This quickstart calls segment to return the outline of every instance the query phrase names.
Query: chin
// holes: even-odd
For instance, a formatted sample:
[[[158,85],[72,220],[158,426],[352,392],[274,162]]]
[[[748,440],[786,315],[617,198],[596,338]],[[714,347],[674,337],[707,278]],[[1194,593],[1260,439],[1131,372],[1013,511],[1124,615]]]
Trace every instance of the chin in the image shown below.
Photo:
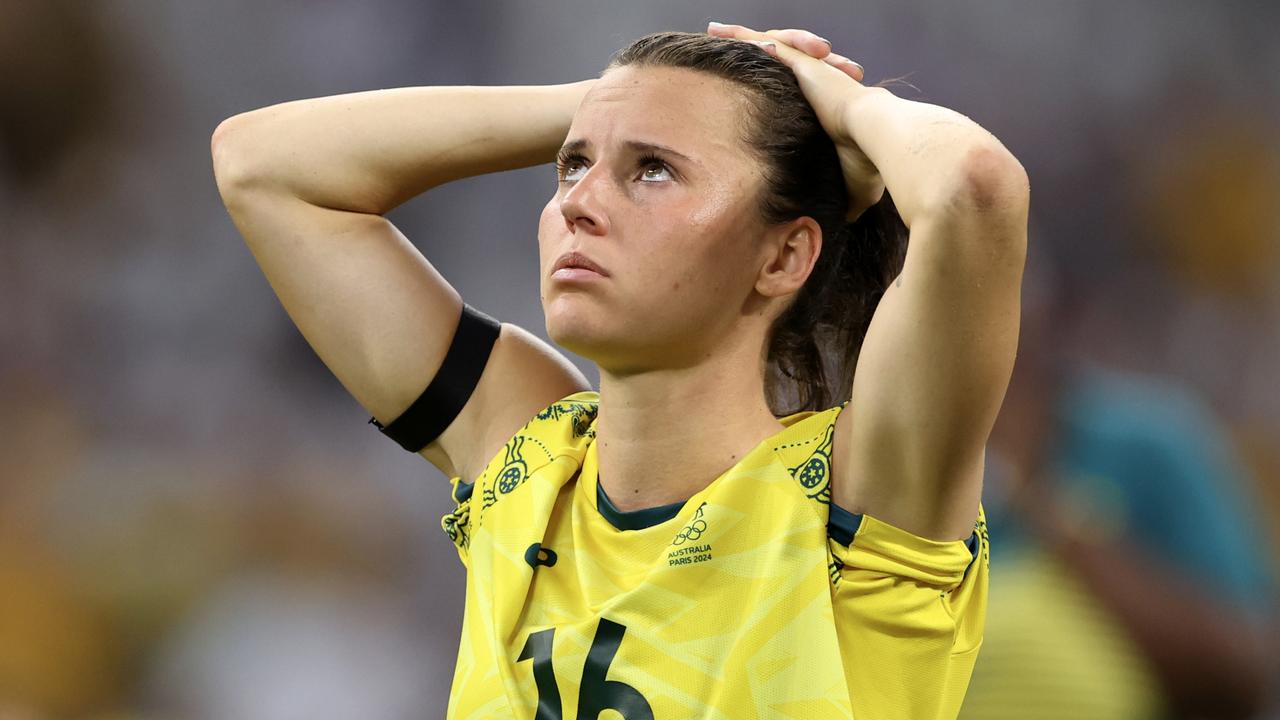
[[[544,308],[547,336],[558,346],[601,366],[612,365],[626,358],[633,358],[639,349],[633,346],[636,339],[625,332],[626,324],[624,320],[591,303],[562,297]]]
[[[558,345],[585,357],[589,357],[589,349],[599,344],[603,338],[599,337],[603,318],[599,308],[579,297],[560,295],[544,307],[545,324],[548,337]]]

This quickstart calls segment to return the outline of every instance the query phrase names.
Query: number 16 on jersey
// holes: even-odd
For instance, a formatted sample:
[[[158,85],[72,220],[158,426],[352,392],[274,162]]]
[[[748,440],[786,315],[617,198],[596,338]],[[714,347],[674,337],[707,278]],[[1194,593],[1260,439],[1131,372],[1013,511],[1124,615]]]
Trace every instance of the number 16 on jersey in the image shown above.
[[[637,689],[622,682],[607,680],[606,676],[626,631],[626,627],[602,617],[588,653],[582,676],[577,720],[596,720],[603,710],[614,710],[628,720],[653,720],[654,716],[649,703]],[[550,628],[530,634],[517,661],[532,660],[534,680],[538,691],[538,708],[534,720],[564,720],[561,698],[552,663],[552,651],[555,628]]]

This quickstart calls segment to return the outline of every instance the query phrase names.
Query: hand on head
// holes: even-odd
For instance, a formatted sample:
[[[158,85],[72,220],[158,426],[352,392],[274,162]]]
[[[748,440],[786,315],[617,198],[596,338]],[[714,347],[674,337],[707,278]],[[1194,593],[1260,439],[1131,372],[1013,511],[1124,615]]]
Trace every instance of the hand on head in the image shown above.
[[[879,171],[854,140],[850,109],[856,100],[867,96],[876,89],[863,87],[864,71],[862,66],[846,57],[832,52],[830,42],[811,32],[798,29],[771,30],[763,33],[738,25],[711,22],[707,31],[711,36],[753,42],[791,69],[823,128],[835,143],[849,197],[847,220],[852,221],[882,198],[885,187]]]
[[[766,32],[756,31],[741,25],[726,24],[710,21],[708,27],[707,34],[719,37],[739,39],[759,44],[776,57],[776,52],[771,51],[767,44],[781,42],[814,58],[819,59],[846,73],[856,81],[863,82],[865,75],[863,66],[845,56],[832,52],[832,46],[829,40],[809,31],[798,29],[771,30]]]

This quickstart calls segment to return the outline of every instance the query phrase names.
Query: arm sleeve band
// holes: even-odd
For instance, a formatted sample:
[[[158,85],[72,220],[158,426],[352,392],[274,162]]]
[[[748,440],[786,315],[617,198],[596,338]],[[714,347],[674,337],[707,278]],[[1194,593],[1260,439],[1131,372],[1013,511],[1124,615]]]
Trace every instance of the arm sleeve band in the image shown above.
[[[441,366],[425,390],[401,415],[385,426],[372,416],[368,421],[410,453],[417,452],[439,437],[461,411],[477,385],[500,331],[500,323],[492,317],[464,303],[456,332]]]

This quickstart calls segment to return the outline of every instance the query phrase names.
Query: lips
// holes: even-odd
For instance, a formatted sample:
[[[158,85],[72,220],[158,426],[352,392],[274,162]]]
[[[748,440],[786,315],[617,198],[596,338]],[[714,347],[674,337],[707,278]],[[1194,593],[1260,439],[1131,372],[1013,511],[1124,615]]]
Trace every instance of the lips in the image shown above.
[[[582,253],[576,251],[572,251],[562,255],[556,262],[552,270],[553,274],[559,270],[567,268],[579,268],[592,271],[604,277],[608,277],[609,273],[604,268]]]

